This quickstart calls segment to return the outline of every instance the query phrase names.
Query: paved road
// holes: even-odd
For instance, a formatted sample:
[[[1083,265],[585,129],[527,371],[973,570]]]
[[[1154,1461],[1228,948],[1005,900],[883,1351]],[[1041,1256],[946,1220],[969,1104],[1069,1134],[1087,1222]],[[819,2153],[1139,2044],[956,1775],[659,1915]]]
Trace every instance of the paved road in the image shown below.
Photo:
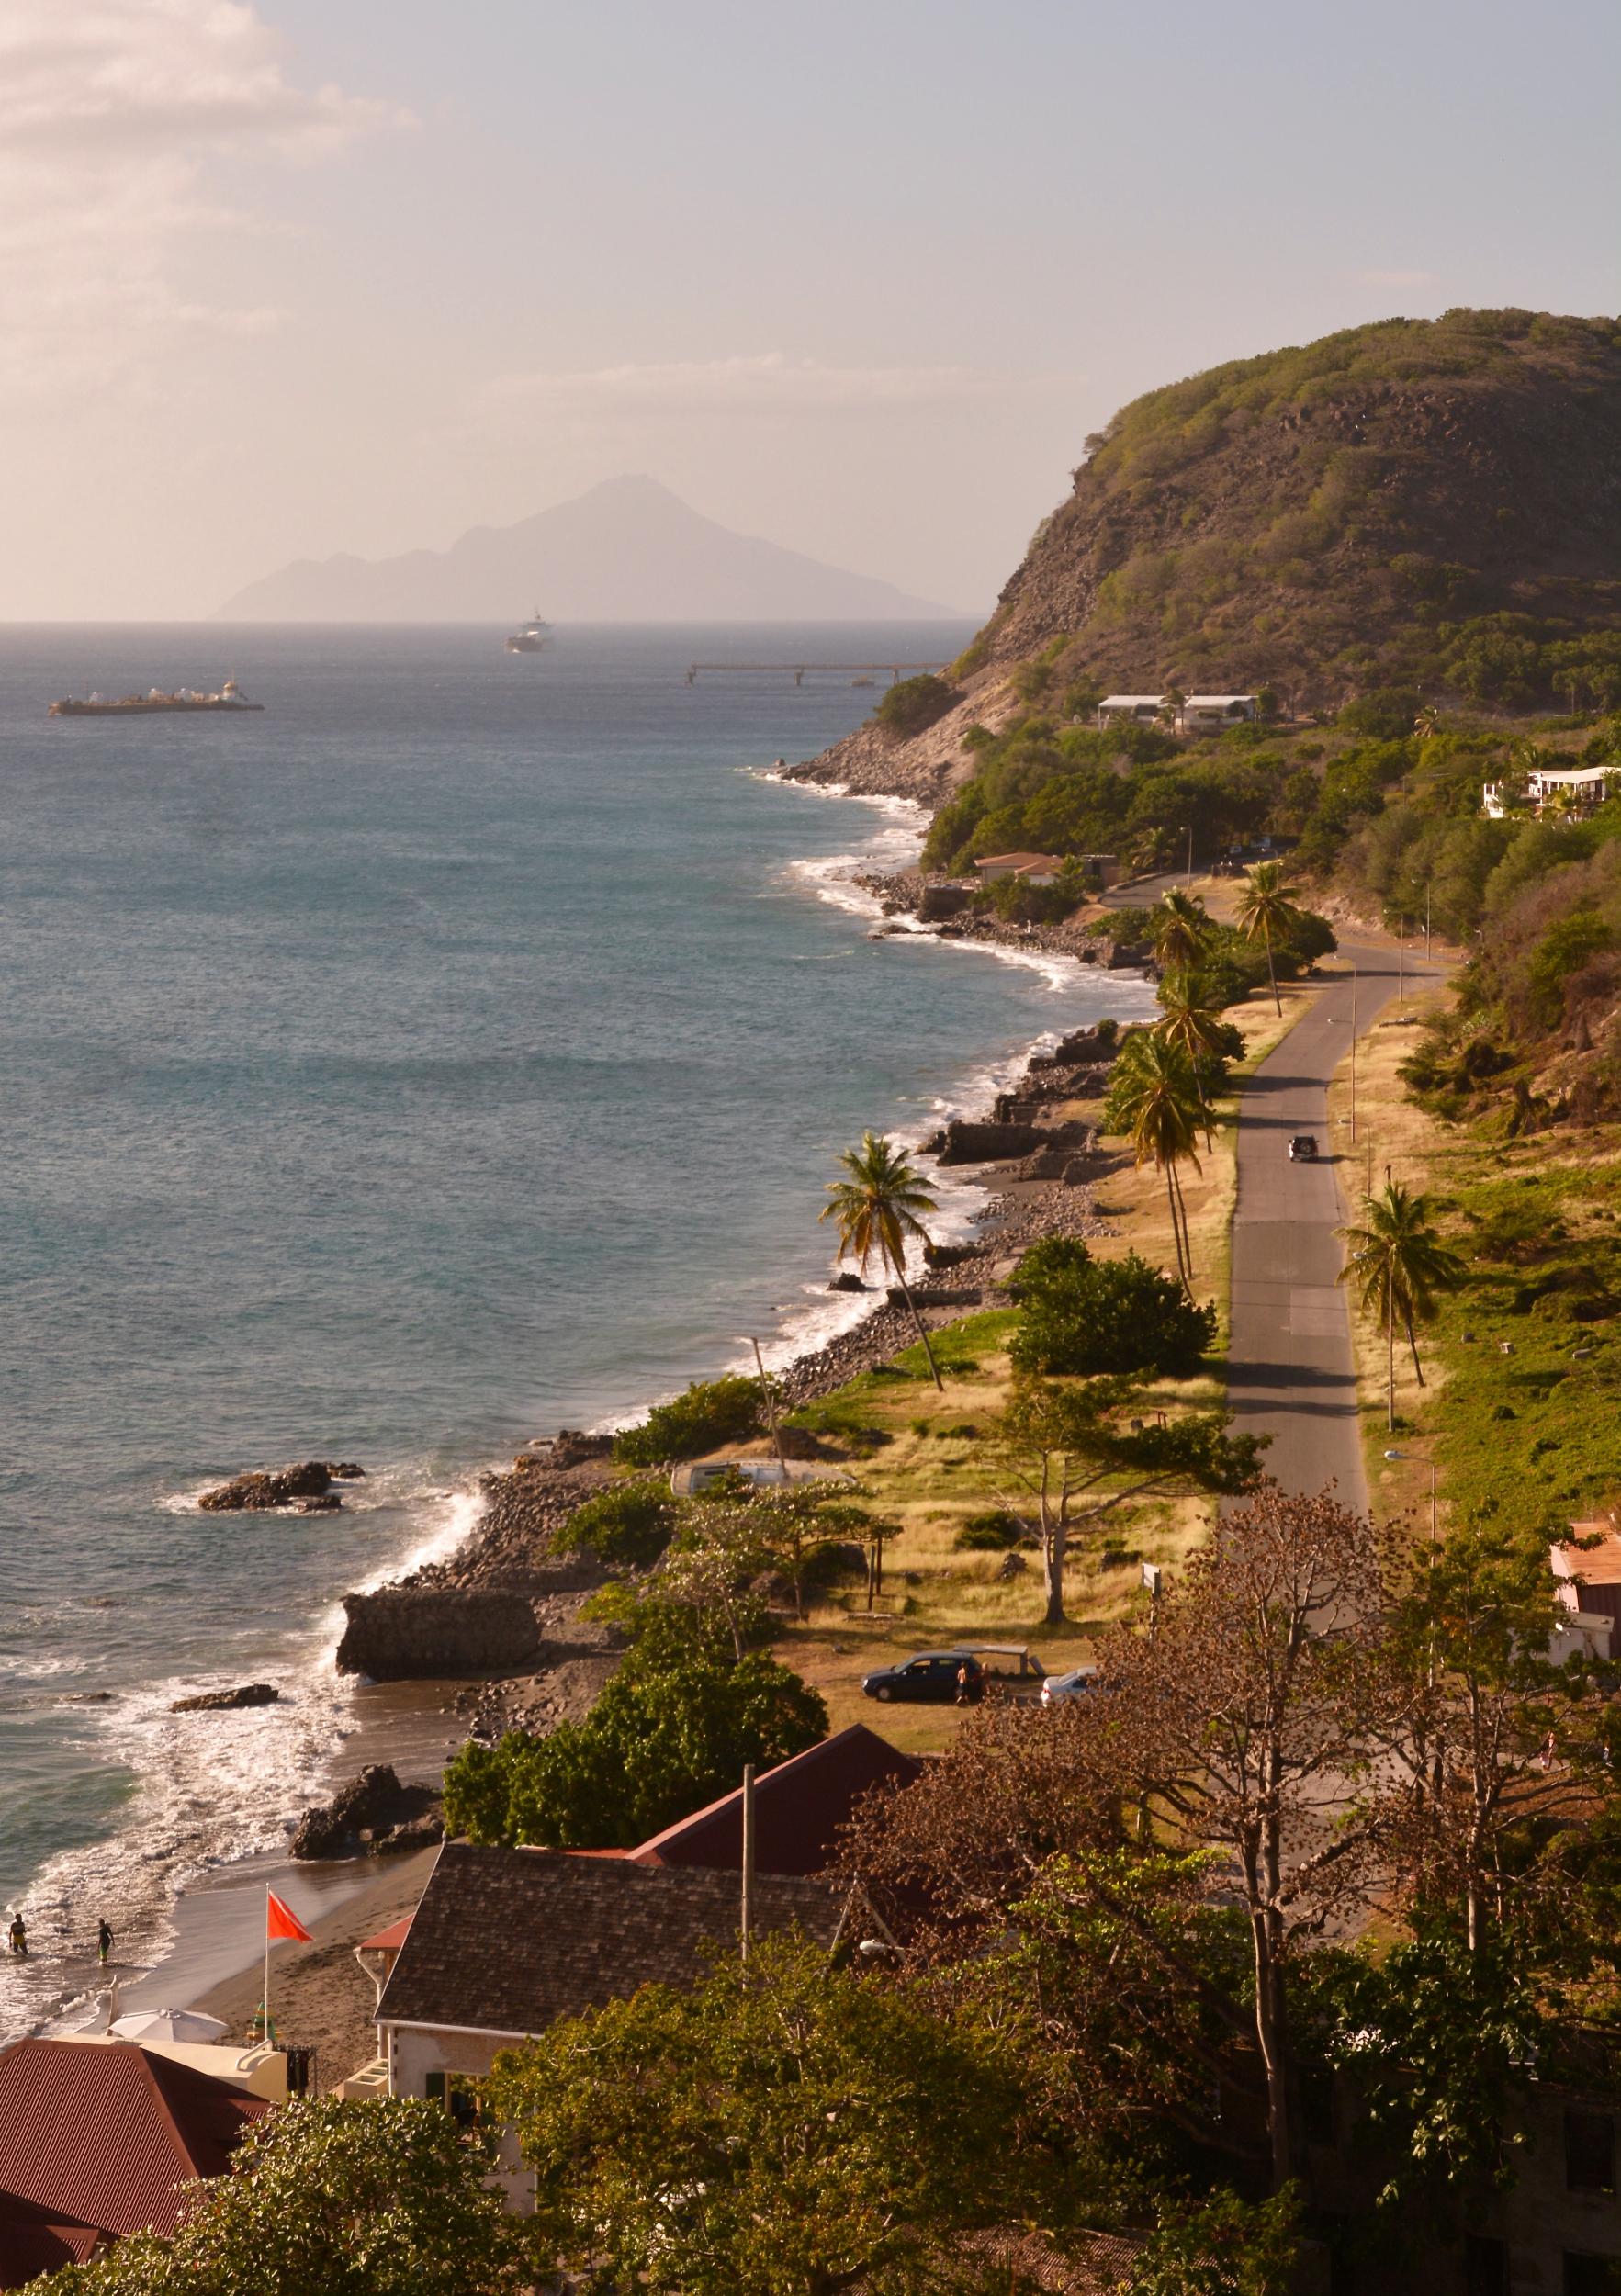
[[[1260,1066],[1243,1095],[1237,1148],[1237,1194],[1233,1235],[1229,1394],[1237,1432],[1271,1435],[1265,1467],[1287,1491],[1316,1491],[1334,1480],[1342,1503],[1366,1512],[1368,1493],[1360,1446],[1348,1292],[1336,1284],[1344,1251],[1334,1232],[1362,1192],[1360,1142],[1355,1160],[1345,1133],[1332,1140],[1327,1124],[1326,1085],[1349,1049],[1352,998],[1351,964],[1357,968],[1356,1006],[1358,1034],[1397,996],[1396,951],[1343,943],[1335,965],[1345,967]],[[1290,1135],[1314,1132],[1322,1154],[1317,1163],[1292,1163],[1287,1154]],[[1409,958],[1409,981],[1431,978]]]

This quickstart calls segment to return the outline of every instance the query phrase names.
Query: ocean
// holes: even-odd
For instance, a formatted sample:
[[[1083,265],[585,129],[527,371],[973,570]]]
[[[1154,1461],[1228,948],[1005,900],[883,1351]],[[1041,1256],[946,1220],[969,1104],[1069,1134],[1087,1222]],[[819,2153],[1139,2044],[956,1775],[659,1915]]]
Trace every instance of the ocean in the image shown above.
[[[842,676],[683,675],[692,657],[764,662],[950,657],[964,628],[565,629],[543,657],[510,658],[486,630],[168,627],[0,631],[0,1141],[5,1443],[0,1454],[0,1909],[25,1909],[36,1959],[0,1970],[0,2038],[58,2009],[82,1981],[83,1943],[105,1910],[129,1950],[153,1950],[179,1878],[283,1840],[348,1724],[349,1688],[331,1668],[341,1593],[454,1545],[473,1519],[476,1470],[557,1425],[609,1423],[739,1360],[752,1333],[782,1356],[853,1312],[825,1289],[830,1252],[816,1217],[837,1154],[869,1126],[917,1136],[983,1100],[1031,1040],[1142,999],[1142,985],[918,939],[868,940],[873,907],[848,877],[916,852],[916,808],[816,794],[768,778],[774,759],[808,757],[861,721],[876,697]],[[333,1517],[204,1515],[196,1493],[241,1469],[312,1456],[359,1459],[368,1471]],[[49,721],[58,693],[216,683],[233,672],[263,715]],[[221,1716],[172,1716],[175,1696],[257,1679],[280,1685],[280,1705]],[[943,1218],[960,1231],[981,1198],[956,1183]]]

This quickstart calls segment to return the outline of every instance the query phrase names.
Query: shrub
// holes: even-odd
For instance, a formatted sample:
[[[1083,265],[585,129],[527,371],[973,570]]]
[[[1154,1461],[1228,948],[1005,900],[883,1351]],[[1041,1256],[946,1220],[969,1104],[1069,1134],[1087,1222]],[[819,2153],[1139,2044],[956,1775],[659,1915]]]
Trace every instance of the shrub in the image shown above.
[[[886,691],[876,705],[875,716],[884,732],[895,740],[908,738],[927,729],[955,706],[961,696],[946,681],[929,672],[898,682]]]
[[[1021,1546],[1027,1536],[1026,1526],[1018,1516],[1006,1510],[995,1510],[969,1517],[956,1535],[953,1544],[957,1549],[966,1551],[1007,1551]]]
[[[642,1565],[652,1563],[667,1546],[675,1520],[675,1509],[669,1491],[659,1482],[636,1481],[614,1485],[586,1501],[553,1535],[552,1545],[559,1554],[588,1550],[610,1563]]]
[[[1120,1260],[1095,1261],[1082,1243],[1050,1238],[1023,1257],[1014,1280],[1025,1311],[1010,1352],[1018,1371],[1075,1376],[1141,1373],[1191,1375],[1214,1340],[1215,1309],[1193,1305],[1179,1283],[1131,1253]]]
[[[722,1443],[747,1438],[759,1431],[763,1402],[760,1380],[728,1374],[713,1381],[692,1383],[681,1395],[652,1408],[645,1424],[622,1430],[615,1438],[613,1457],[622,1464],[644,1468],[698,1456]]]

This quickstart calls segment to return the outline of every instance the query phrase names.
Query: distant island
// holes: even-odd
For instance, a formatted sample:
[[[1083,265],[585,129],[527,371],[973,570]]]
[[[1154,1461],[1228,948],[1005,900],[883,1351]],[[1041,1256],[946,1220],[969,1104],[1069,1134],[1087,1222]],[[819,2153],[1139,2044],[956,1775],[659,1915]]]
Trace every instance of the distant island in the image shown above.
[[[235,592],[217,612],[217,620],[271,622],[509,622],[535,602],[552,620],[639,622],[904,621],[969,618],[961,610],[906,594],[890,583],[832,567],[761,539],[737,534],[705,517],[653,478],[625,475],[506,528],[474,527],[445,551],[418,550],[375,562],[346,554],[321,560],[298,560]]]

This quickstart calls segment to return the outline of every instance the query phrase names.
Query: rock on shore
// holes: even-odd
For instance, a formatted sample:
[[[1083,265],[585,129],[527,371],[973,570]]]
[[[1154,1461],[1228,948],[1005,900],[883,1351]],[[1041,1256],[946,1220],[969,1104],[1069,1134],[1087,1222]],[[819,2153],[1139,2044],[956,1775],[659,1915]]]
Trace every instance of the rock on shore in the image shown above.
[[[253,1683],[226,1690],[192,1695],[172,1703],[169,1710],[175,1714],[197,1712],[227,1711],[261,1706],[278,1702],[280,1694],[276,1687],[266,1683]]]
[[[439,1793],[432,1786],[401,1783],[391,1765],[368,1765],[327,1805],[306,1809],[295,1829],[289,1853],[298,1860],[317,1860],[366,1853],[402,1852],[429,1846],[444,1837]]]
[[[364,1469],[350,1461],[336,1462],[310,1459],[280,1469],[249,1471],[203,1493],[197,1503],[206,1512],[266,1511],[297,1507],[302,1512],[332,1511],[342,1503],[331,1490],[332,1482],[364,1478]]]

